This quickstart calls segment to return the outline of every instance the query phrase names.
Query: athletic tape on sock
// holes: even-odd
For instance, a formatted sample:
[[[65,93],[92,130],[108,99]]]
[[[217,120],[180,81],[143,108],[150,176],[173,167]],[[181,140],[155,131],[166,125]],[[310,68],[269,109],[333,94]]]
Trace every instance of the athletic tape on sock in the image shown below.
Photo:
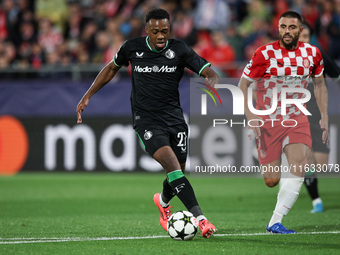
[[[307,168],[305,171],[305,176],[310,176],[315,174],[315,168],[313,167],[309,167],[311,168]]]
[[[185,176],[184,175],[182,171],[183,170],[176,170],[174,171],[173,171],[169,173],[168,174],[168,179],[170,183],[173,182],[173,181],[181,178]]]

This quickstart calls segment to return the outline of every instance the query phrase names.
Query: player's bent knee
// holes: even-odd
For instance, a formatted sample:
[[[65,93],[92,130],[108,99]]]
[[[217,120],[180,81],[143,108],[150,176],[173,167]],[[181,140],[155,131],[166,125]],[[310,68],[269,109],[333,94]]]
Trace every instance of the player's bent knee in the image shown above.
[[[168,173],[175,170],[181,169],[181,167],[176,156],[173,151],[169,146],[164,146],[160,148],[153,154],[153,158],[159,162],[167,173]]]
[[[271,188],[275,187],[279,182],[281,180],[278,178],[265,178],[264,180],[266,185]]]

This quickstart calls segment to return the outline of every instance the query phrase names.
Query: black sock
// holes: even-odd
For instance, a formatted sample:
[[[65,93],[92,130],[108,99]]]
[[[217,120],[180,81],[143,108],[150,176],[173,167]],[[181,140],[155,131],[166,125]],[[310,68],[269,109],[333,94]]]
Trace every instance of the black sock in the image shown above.
[[[313,200],[319,197],[317,185],[317,179],[315,175],[310,176],[306,177],[305,178],[304,183],[310,196],[312,199]]]
[[[169,183],[167,178],[166,178],[163,183],[163,190],[161,194],[162,201],[165,203],[169,203],[171,199],[175,196],[175,194],[172,188]]]
[[[172,181],[170,184],[179,199],[180,199],[187,209],[189,211],[196,217],[203,214],[199,206],[197,201],[192,187],[188,180],[185,176],[184,176],[180,178]]]

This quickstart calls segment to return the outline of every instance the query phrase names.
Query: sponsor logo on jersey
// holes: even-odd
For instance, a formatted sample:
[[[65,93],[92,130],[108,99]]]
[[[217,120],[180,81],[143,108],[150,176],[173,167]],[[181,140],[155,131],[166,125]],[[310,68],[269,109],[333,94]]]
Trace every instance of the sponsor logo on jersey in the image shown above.
[[[165,66],[159,67],[155,65],[156,66],[149,67],[151,66],[140,67],[142,66],[135,66],[134,71],[134,72],[145,73],[149,73],[153,72],[158,73],[172,73],[176,71],[177,67],[178,66],[168,67],[170,66]]]
[[[144,54],[144,52],[138,53],[137,51],[136,53],[136,57],[138,58],[142,58]]]
[[[175,56],[175,52],[170,49],[169,49],[165,52],[165,56],[169,59],[173,59]]]
[[[152,69],[153,72],[158,72],[159,71],[159,67],[157,66],[153,66]]]

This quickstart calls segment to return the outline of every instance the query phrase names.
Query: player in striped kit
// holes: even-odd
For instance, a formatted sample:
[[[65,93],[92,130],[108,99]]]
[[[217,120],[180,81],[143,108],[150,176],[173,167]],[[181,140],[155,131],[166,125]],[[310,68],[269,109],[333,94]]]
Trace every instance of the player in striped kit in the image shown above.
[[[310,76],[315,84],[315,95],[321,115],[320,126],[323,131],[322,136],[323,143],[328,143],[328,97],[327,90],[323,76],[323,60],[320,51],[314,46],[307,43],[299,42],[299,35],[303,29],[301,17],[297,12],[289,11],[282,14],[279,21],[279,40],[265,45],[257,49],[245,68],[239,84],[245,96],[245,111],[248,122],[251,120],[252,125],[248,125],[249,130],[255,135],[259,159],[265,184],[270,187],[275,187],[280,181],[280,187],[274,212],[266,228],[268,233],[291,234],[297,232],[285,228],[281,222],[283,218],[293,206],[298,197],[304,178],[308,157],[311,152],[312,142],[309,124],[304,105],[298,103],[308,99],[306,90]],[[254,81],[257,87],[256,110],[262,110],[260,117],[258,111],[256,116],[248,107],[248,88]],[[281,178],[281,152],[286,154],[289,164],[288,178]],[[277,95],[277,105],[274,101]],[[282,110],[286,107],[286,113]]]

